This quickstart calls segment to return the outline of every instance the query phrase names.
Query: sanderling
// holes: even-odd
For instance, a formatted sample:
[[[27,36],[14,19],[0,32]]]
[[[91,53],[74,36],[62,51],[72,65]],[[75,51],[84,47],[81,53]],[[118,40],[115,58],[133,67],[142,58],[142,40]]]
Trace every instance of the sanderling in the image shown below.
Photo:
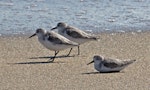
[[[62,35],[72,41],[77,42],[80,46],[80,44],[90,41],[99,39],[97,37],[87,33],[77,28],[70,26],[63,22],[59,22],[56,27],[55,27],[50,30],[58,29],[58,33]],[[78,45],[78,56],[80,54],[80,50]],[[70,52],[72,49],[71,47]]]
[[[66,48],[71,48],[75,46],[78,46],[78,43],[71,41],[63,36],[59,34],[52,31],[49,32],[43,29],[40,28],[35,31],[37,32],[28,38],[30,38],[36,35],[38,36],[38,39],[41,44],[45,47],[50,50],[55,51],[55,53],[54,57],[50,58],[52,59],[52,63],[53,62],[56,56],[59,52],[61,50],[68,49]],[[69,53],[68,56],[70,53],[69,51]]]
[[[91,62],[86,65],[88,65],[92,63],[94,63],[94,67],[97,71],[102,72],[118,72],[126,67],[130,64],[136,61],[137,60],[125,60],[113,59],[107,58],[107,59],[101,56],[96,55],[96,56],[93,57],[93,61],[91,61]]]

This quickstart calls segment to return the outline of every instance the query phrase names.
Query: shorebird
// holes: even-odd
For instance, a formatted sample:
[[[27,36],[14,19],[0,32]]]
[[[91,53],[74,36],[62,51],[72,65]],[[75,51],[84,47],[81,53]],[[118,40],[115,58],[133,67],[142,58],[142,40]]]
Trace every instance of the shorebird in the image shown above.
[[[53,32],[54,31],[49,32],[43,29],[40,28],[35,31],[37,32],[28,38],[30,38],[36,35],[38,36],[38,41],[45,47],[50,50],[55,51],[54,57],[50,58],[53,59],[51,61],[53,62],[56,56],[59,52],[61,50],[68,49],[66,48],[71,48],[75,46],[78,46],[78,43],[71,41],[63,36],[57,33]],[[68,55],[67,56],[69,55],[71,51],[70,51]]]
[[[86,65],[88,65],[92,63],[94,63],[94,67],[97,71],[102,72],[118,72],[125,68],[126,67],[130,64],[136,61],[137,60],[125,60],[113,59],[109,59],[111,58],[105,59],[104,57],[96,55],[96,56],[93,57],[93,61],[91,61],[91,62]]]
[[[63,22],[59,22],[56,27],[55,27],[50,30],[53,30],[58,29],[58,33],[62,35],[70,40],[78,43],[79,45],[89,41],[95,40],[99,39],[97,37],[87,33],[77,28],[70,26]],[[78,56],[80,54],[80,50],[78,45]],[[70,52],[72,49],[71,47]]]

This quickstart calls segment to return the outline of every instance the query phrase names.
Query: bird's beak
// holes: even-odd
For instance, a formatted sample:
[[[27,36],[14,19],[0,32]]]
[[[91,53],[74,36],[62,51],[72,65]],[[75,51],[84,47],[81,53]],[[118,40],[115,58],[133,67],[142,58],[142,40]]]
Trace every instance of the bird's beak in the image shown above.
[[[86,65],[92,64],[90,63],[94,63],[94,59],[93,61],[90,62]]]
[[[29,37],[30,38],[36,35],[36,33],[32,35]]]
[[[57,28],[57,27],[55,27],[50,30],[58,29]]]

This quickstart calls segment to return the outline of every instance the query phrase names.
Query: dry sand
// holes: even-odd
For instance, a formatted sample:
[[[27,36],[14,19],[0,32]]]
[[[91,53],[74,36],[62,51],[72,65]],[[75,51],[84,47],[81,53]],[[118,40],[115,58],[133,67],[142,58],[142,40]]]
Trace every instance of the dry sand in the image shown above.
[[[98,42],[94,42],[94,41],[81,45],[81,55],[73,57],[60,57],[55,59],[54,63],[46,63],[49,59],[48,57],[53,55],[55,53],[52,51],[50,51],[45,48],[38,42],[37,37],[31,38],[33,39],[28,39],[27,36],[19,37],[21,36],[11,37],[0,37],[0,90],[63,90],[61,89],[68,90],[109,90],[150,90],[150,36],[150,32],[134,33],[129,32],[127,33],[100,33],[100,39]],[[97,54],[105,56],[106,57],[124,59],[136,59],[137,61],[120,72],[118,73],[99,73],[94,69],[93,64],[87,66],[86,64],[91,61],[93,56]],[[68,53],[69,49],[62,51],[57,55],[59,56],[64,55]],[[77,55],[77,48],[75,47],[70,55]]]

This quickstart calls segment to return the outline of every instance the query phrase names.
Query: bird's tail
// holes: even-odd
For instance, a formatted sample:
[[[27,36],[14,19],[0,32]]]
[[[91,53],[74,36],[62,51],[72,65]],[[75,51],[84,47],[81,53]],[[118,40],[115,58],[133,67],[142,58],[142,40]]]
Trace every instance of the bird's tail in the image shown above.
[[[127,65],[131,64],[137,60],[128,60],[123,62],[125,63],[123,64]]]
[[[75,42],[71,41],[70,42],[71,44],[69,45],[78,46],[79,46],[79,44]]]
[[[93,37],[90,38],[97,41],[101,38],[97,36],[93,36]]]

